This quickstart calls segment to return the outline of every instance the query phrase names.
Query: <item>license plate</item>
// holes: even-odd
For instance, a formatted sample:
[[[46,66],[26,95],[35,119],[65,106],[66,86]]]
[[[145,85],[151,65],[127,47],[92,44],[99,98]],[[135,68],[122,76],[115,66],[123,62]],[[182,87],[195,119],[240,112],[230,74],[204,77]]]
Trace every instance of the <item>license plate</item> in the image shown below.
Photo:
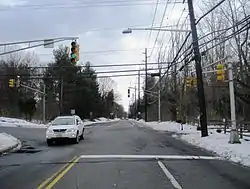
[[[57,133],[56,136],[57,137],[62,137],[62,134],[61,133]]]

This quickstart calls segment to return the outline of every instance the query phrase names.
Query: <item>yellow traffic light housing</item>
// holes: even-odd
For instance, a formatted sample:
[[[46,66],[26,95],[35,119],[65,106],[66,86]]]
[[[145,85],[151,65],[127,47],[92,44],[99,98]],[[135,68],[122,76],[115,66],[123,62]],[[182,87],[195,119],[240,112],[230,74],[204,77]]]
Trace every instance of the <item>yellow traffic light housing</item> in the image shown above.
[[[8,83],[10,88],[14,88],[14,79],[9,79],[9,82]]]
[[[75,41],[74,41],[72,42],[71,43],[71,52],[70,57],[71,63],[75,65],[77,63],[76,52],[76,45],[77,45]]]
[[[192,79],[192,86],[195,86],[193,87],[197,86],[197,79],[198,78],[194,77]]]
[[[79,45],[77,44],[75,48],[76,56],[76,61],[79,61],[79,57],[80,59],[79,55],[80,57],[79,50]]]
[[[217,81],[224,81],[225,79],[225,75],[224,64],[217,64],[216,67],[216,77]]]
[[[192,86],[192,77],[186,77],[186,86],[187,88],[191,88]]]

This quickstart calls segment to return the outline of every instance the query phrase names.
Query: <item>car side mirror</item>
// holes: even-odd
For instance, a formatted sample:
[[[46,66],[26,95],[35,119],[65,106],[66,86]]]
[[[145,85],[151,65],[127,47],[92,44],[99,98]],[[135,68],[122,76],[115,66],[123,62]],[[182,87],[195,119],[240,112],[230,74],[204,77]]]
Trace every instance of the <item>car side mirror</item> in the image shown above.
[[[79,120],[76,120],[76,124],[79,125]]]

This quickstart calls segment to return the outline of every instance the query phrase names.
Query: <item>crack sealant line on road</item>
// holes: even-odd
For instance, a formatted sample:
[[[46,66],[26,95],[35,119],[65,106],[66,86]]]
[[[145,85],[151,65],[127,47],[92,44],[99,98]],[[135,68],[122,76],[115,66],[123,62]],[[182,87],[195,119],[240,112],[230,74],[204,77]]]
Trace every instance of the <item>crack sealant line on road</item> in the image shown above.
[[[164,160],[201,160],[224,160],[224,158],[215,156],[197,156],[173,155],[81,155],[80,158],[83,159],[147,159]]]

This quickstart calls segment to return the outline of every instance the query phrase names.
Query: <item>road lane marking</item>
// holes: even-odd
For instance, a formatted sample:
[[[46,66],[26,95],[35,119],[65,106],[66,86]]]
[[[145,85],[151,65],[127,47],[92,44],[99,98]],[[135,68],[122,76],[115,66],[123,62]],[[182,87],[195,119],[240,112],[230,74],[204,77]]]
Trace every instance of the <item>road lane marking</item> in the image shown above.
[[[67,167],[61,172],[59,173],[53,181],[49,183],[50,184],[46,186],[45,189],[49,189],[53,188],[54,185],[59,182],[62,177],[65,176],[68,171],[79,161],[80,157],[77,158],[73,161],[69,163]]]
[[[178,189],[182,189],[181,185],[180,185],[174,177],[168,170],[164,164],[160,161],[158,161],[158,164],[159,166],[170,181],[175,188]]]
[[[36,189],[42,189],[54,178],[67,167],[70,163],[71,162],[73,162],[76,158],[77,160],[77,156],[73,157],[69,162],[69,163],[66,164],[62,167],[56,172],[51,176],[42,182]]]
[[[185,160],[222,160],[224,159],[220,157],[206,156],[193,156],[169,155],[120,155],[116,154],[118,155],[81,155],[80,158],[85,159],[157,159],[155,160],[162,159]]]

